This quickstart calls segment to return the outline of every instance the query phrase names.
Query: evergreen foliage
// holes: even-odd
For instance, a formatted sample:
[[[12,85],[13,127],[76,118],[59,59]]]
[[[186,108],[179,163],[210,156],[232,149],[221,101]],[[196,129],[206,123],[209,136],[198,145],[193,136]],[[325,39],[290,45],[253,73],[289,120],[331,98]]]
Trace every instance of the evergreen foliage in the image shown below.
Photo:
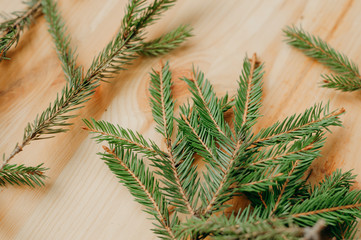
[[[83,107],[85,102],[89,101],[95,90],[100,84],[100,82],[112,77],[121,70],[125,70],[128,65],[141,54],[142,55],[157,56],[168,52],[176,48],[191,35],[191,27],[182,25],[175,30],[162,36],[155,40],[149,42],[145,41],[146,33],[146,27],[154,23],[168,9],[175,3],[175,0],[155,0],[149,3],[144,0],[130,0],[128,4],[118,33],[94,59],[89,69],[83,74],[83,67],[76,64],[77,52],[71,49],[70,36],[66,34],[66,27],[57,9],[57,4],[52,0],[42,0],[41,4],[43,12],[48,23],[49,31],[54,41],[57,53],[60,61],[67,81],[61,92],[57,95],[55,99],[44,111],[37,115],[34,121],[27,124],[22,141],[16,144],[15,148],[9,156],[3,156],[3,162],[0,168],[0,173],[5,173],[7,171],[8,162],[26,146],[35,140],[50,138],[54,136],[54,134],[64,132],[68,130],[67,126],[71,125],[68,120],[77,116],[73,112]]]
[[[222,98],[217,96],[212,85],[201,71],[194,69],[192,78],[182,78],[189,88],[192,98],[192,104],[188,103],[183,104],[175,112],[175,101],[172,96],[172,74],[168,62],[159,71],[153,70],[150,75],[150,102],[157,132],[161,134],[166,146],[164,150],[140,134],[105,121],[85,120],[85,129],[93,133],[95,141],[106,144],[104,153],[98,153],[113,172],[152,217],[155,227],[154,231],[161,239],[203,239],[207,237],[214,239],[316,239],[326,225],[329,233],[339,239],[345,236],[349,237],[355,234],[355,219],[361,217],[361,191],[350,190],[355,178],[350,172],[342,173],[338,170],[314,186],[307,182],[308,171],[313,161],[320,156],[320,151],[325,141],[325,134],[333,126],[342,126],[339,117],[345,110],[330,111],[328,105],[317,104],[298,115],[294,115],[261,130],[257,133],[253,132],[253,126],[259,118],[262,96],[263,64],[258,63],[255,54],[252,59],[245,58],[237,92],[230,100],[227,95]],[[230,202],[235,196],[246,196],[250,202],[249,206],[233,214],[224,213]],[[232,121],[225,117],[225,111],[234,113]],[[202,170],[197,166],[202,159],[206,167]]]
[[[45,170],[47,170],[46,168],[42,167],[43,164],[33,167],[29,167],[22,165],[24,164],[19,165],[13,164],[9,164],[4,167],[3,171],[0,172],[0,186],[5,186],[6,184],[17,185],[23,184],[28,186],[35,187],[35,185],[39,186],[43,186],[44,185],[43,181],[46,177],[44,174]]]
[[[15,46],[18,42],[21,34],[25,27],[29,26],[32,22],[35,17],[41,12],[41,0],[31,0],[24,2],[27,6],[27,9],[23,11],[17,11],[12,13],[13,16],[0,24],[0,62],[5,59],[10,59],[5,56],[7,52],[15,43]]]
[[[324,80],[322,85],[323,87],[332,88],[343,91],[353,91],[361,89],[361,77],[358,66],[344,54],[334,49],[326,42],[319,37],[312,35],[301,28],[293,27],[286,27],[284,31],[287,43],[303,51],[306,55],[315,59],[329,68],[337,74],[326,74],[322,75]]]

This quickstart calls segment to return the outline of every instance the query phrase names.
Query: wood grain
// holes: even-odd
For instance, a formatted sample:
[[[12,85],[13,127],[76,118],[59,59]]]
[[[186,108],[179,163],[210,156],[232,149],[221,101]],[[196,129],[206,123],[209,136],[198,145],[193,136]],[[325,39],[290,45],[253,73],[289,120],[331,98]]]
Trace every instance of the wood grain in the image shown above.
[[[207,0],[180,0],[157,24],[151,27],[150,37],[155,37],[181,24],[188,23],[193,26],[195,36],[181,48],[162,58],[163,62],[169,59],[175,77],[189,74],[193,63],[204,71],[219,93],[234,93],[243,58],[255,52],[266,65],[262,113],[266,116],[259,121],[256,128],[264,127],[295,112],[300,112],[317,102],[330,100],[332,109],[343,107],[348,111],[342,118],[345,128],[334,128],[322,152],[323,156],[313,166],[312,179],[318,180],[338,168],[352,170],[359,175],[356,182],[361,182],[360,146],[361,138],[361,96],[359,92],[345,93],[319,88],[320,73],[328,73],[327,69],[284,43],[281,29],[286,25],[301,25],[307,30],[319,35],[353,59],[357,63],[361,63],[361,1],[343,0],[293,0],[246,0],[213,1]],[[0,190],[0,239],[157,239],[150,230],[153,226],[140,206],[110,172],[96,154],[100,149],[81,128],[82,124],[81,118],[103,119],[138,131],[159,142],[153,127],[147,92],[149,77],[148,73],[152,67],[159,68],[159,59],[142,59],[136,61],[129,70],[116,76],[110,84],[102,84],[93,99],[81,110],[70,131],[49,140],[34,142],[12,161],[18,163],[36,164],[43,162],[50,168],[46,187],[33,190],[26,187],[7,187]],[[24,127],[53,100],[64,84],[64,77],[44,20],[41,16],[35,25],[25,32],[17,48],[10,51],[8,55],[12,60],[0,63],[0,152],[9,153],[16,142],[21,140]],[[93,58],[113,36],[119,26],[126,2],[122,0],[61,0],[59,5],[72,37],[72,45],[77,47],[79,54],[79,63],[88,66]],[[20,1],[0,0],[0,10],[7,12],[21,8]],[[175,95],[183,101],[188,96],[185,86],[176,80]]]

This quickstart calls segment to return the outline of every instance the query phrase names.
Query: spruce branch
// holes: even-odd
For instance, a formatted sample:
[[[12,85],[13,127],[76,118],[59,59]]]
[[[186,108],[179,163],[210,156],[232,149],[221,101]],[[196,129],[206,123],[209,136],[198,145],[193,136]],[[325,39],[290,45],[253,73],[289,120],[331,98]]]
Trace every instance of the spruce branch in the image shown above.
[[[257,240],[282,239],[300,239],[305,236],[305,229],[302,228],[292,223],[292,221],[283,219],[271,219],[273,220],[252,218],[244,214],[243,215],[229,218],[223,215],[219,217],[212,217],[208,219],[202,218],[201,219],[193,218],[182,225],[176,235],[181,239],[187,239],[188,236],[191,239],[203,239],[207,238],[214,239],[253,239]],[[311,237],[315,237],[314,233]],[[310,240],[314,238],[306,238]]]
[[[217,216],[213,216],[209,218],[192,218],[175,229],[178,238],[183,239],[202,239],[206,238],[215,239],[255,239],[259,240],[264,239],[300,239],[307,240],[322,239],[322,232],[326,226],[325,222],[322,220],[318,221],[313,227],[308,227],[302,228],[294,223],[291,218],[274,218],[264,219],[259,216],[260,210],[256,209],[251,212],[251,208],[247,207],[241,211],[228,217],[224,215]]]
[[[242,166],[242,168],[263,166],[267,164],[273,164],[276,162],[284,161],[285,160],[292,159],[294,155],[295,156],[299,157],[298,156],[308,152],[310,150],[314,147],[313,143],[309,144],[304,147],[293,151],[282,151],[281,153],[277,152],[276,154],[273,154],[273,147],[271,150],[267,151],[263,151],[256,155],[254,160],[250,163],[246,165]],[[277,148],[279,147],[278,145]]]
[[[166,153],[155,147],[158,147],[152,142],[148,142],[142,135],[137,132],[134,132],[130,129],[125,129],[118,126],[115,127],[113,124],[108,123],[104,121],[97,121],[93,119],[90,121],[83,119],[83,120],[87,127],[83,127],[83,129],[97,134],[94,138],[100,143],[105,141],[113,144],[117,144],[122,145],[123,148],[135,151],[139,153],[145,154],[149,156],[155,157],[160,155],[168,156]]]
[[[221,176],[218,180],[219,184],[216,188],[213,196],[203,210],[203,214],[210,213],[217,209],[227,201],[233,197],[233,193],[228,191],[230,187],[235,181],[232,175],[232,170],[239,159],[241,154],[243,155],[248,143],[244,141],[246,139],[247,131],[254,123],[257,119],[259,117],[257,113],[260,106],[259,102],[262,96],[261,81],[263,73],[262,72],[263,67],[261,66],[256,68],[257,60],[256,54],[255,53],[250,61],[247,57],[244,61],[244,65],[242,77],[240,77],[239,88],[234,107],[235,117],[235,126],[238,126],[238,130],[235,147],[230,155],[223,173],[217,174]],[[243,188],[247,188],[250,186],[256,186],[263,185],[264,182],[269,183],[269,179],[268,176],[261,173],[259,178],[248,179],[249,182],[240,186]],[[276,173],[272,177],[277,177],[281,175]]]
[[[48,30],[52,37],[55,45],[59,60],[61,61],[63,71],[65,75],[67,81],[73,81],[76,75],[78,75],[77,71],[81,72],[81,68],[77,69],[76,64],[76,52],[71,49],[70,44],[70,37],[66,33],[66,29],[65,24],[60,15],[57,9],[57,3],[52,0],[42,0],[43,12],[49,26]]]
[[[190,37],[193,36],[192,33],[192,27],[188,25],[182,25],[170,32],[165,34],[160,37],[150,41],[146,42],[143,43],[142,48],[139,52],[139,54],[147,56],[157,56],[162,55],[172,50],[176,49],[176,48]]]
[[[152,166],[148,176],[141,174],[139,179],[151,180],[155,174],[162,185],[157,192],[167,201],[168,213],[176,220],[168,225],[177,239],[203,239],[207,237],[218,239],[283,239],[287,237],[295,239],[311,239],[319,235],[326,222],[333,236],[354,236],[356,218],[361,217],[361,191],[350,191],[354,177],[350,172],[344,173],[337,171],[331,176],[326,178],[316,186],[311,186],[304,177],[315,159],[320,156],[320,151],[325,141],[325,134],[331,126],[341,126],[339,117],[345,110],[329,111],[328,105],[317,104],[300,114],[292,116],[267,128],[263,128],[256,135],[252,131],[253,124],[261,117],[259,111],[262,94],[263,64],[258,63],[255,54],[252,59],[245,58],[239,84],[239,88],[234,97],[229,100],[228,95],[218,98],[212,86],[200,71],[194,71],[194,79],[182,78],[187,83],[192,96],[193,104],[187,102],[179,107],[179,116],[175,115],[175,106],[172,94],[172,76],[168,61],[159,71],[153,70],[150,75],[150,101],[156,130],[165,139],[165,150],[140,135],[133,132],[103,121],[84,121],[87,127],[83,129],[91,131],[98,142],[108,142],[107,155],[111,149],[140,153]],[[230,206],[226,203],[237,196],[246,196],[252,203],[236,215],[216,214]],[[236,133],[225,120],[225,112],[233,107]],[[147,208],[147,189],[143,189],[143,194],[136,192],[137,201]],[[129,157],[118,154],[118,161],[128,161]],[[199,158],[206,163],[203,169],[198,168]],[[139,160],[132,158],[135,165]]]
[[[23,184],[28,186],[35,187],[35,185],[39,186],[43,186],[44,182],[42,181],[47,177],[43,174],[47,169],[41,166],[43,165],[43,164],[33,167],[24,166],[23,164],[19,165],[13,164],[14,165],[7,164],[0,172],[0,186],[4,186],[7,184],[15,185],[13,184],[19,185]]]
[[[345,222],[351,222],[355,221],[355,217],[360,218],[361,190],[355,190],[349,191],[355,177],[350,172],[342,173],[337,169],[331,176],[327,177],[318,184],[309,190],[309,196],[303,201],[295,204],[290,211],[293,217],[302,225],[308,225],[312,222],[315,222],[318,217],[323,217],[330,226],[337,226],[337,223],[341,220]],[[323,199],[323,201],[319,200]]]
[[[300,140],[283,143],[261,152],[255,155],[255,161],[265,156],[276,156],[275,161],[273,162],[266,162],[258,166],[249,165],[257,168],[261,167],[278,166],[280,172],[287,176],[286,179],[282,179],[278,181],[277,185],[273,186],[271,193],[264,191],[261,195],[261,199],[259,199],[259,194],[249,198],[256,207],[261,203],[266,206],[265,213],[268,213],[270,217],[275,214],[277,215],[284,212],[288,212],[290,205],[288,204],[290,201],[294,204],[310,197],[309,192],[309,187],[305,183],[304,176],[314,160],[320,156],[320,149],[323,147],[325,139],[323,133],[316,133],[313,135],[307,136]],[[252,159],[250,160],[251,164],[254,160]]]
[[[136,154],[133,154],[130,150],[125,151],[119,147],[115,147],[113,151],[103,145],[105,152],[102,157],[111,170],[129,190],[136,200],[147,207],[144,211],[154,216],[154,219],[158,221],[160,225],[154,225],[159,229],[154,229],[155,232],[163,236],[164,240],[170,238],[175,239],[173,231],[171,228],[171,221],[169,218],[169,214],[166,201],[160,192],[159,182],[154,177],[147,167],[146,168],[142,160],[139,160]]]
[[[43,10],[49,26],[49,31],[52,36],[67,79],[68,81],[62,91],[48,108],[35,118],[34,122],[27,125],[24,131],[23,141],[17,144],[13,151],[8,157],[4,157],[0,170],[2,170],[14,156],[33,140],[43,139],[53,137],[54,134],[67,131],[67,126],[71,125],[68,120],[77,116],[70,113],[84,106],[84,103],[88,101],[94,93],[94,91],[99,85],[101,80],[112,77],[139,56],[138,52],[143,46],[143,39],[146,33],[145,28],[158,19],[160,15],[170,7],[175,1],[164,0],[160,1],[155,0],[147,6],[144,5],[146,1],[138,0],[134,0],[129,3],[119,31],[117,34],[93,61],[85,75],[83,75],[81,67],[76,67],[76,53],[70,48],[70,37],[65,34],[65,25],[57,10],[57,6],[53,0],[43,0],[44,10]]]
[[[281,122],[277,122],[272,126],[268,128],[262,129],[257,135],[253,144],[259,146],[264,146],[271,145],[285,141],[294,140],[298,139],[302,136],[324,129],[328,129],[328,127],[333,126],[341,126],[341,123],[338,117],[345,112],[344,108],[331,112],[329,112],[329,105],[328,103],[324,106],[321,104],[317,104],[312,107],[308,109],[302,114],[297,115],[293,115],[287,118]]]
[[[192,93],[194,104],[198,112],[202,112],[201,109],[206,111],[205,114],[199,114],[200,119],[204,125],[210,129],[216,129],[211,133],[216,137],[220,139],[218,140],[223,140],[227,143],[229,143],[230,133],[231,132],[229,126],[225,122],[219,99],[216,96],[213,87],[207,79],[205,79],[203,72],[193,69],[193,79],[182,78],[188,84],[190,92]]]
[[[343,91],[353,91],[361,89],[361,76],[357,65],[344,54],[334,49],[326,42],[319,37],[312,35],[301,28],[293,27],[287,27],[283,30],[285,34],[287,43],[303,51],[306,55],[315,59],[329,68],[337,74],[326,74],[322,75],[324,81],[322,86],[325,87],[332,88]]]
[[[263,66],[257,66],[257,61],[255,53],[250,61],[246,60],[244,61],[243,72],[240,77],[239,86],[239,90],[240,92],[236,95],[238,96],[235,102],[235,121],[238,133],[248,129],[252,127],[255,123],[259,116],[259,109],[261,105],[262,88]]]
[[[154,120],[157,124],[156,130],[161,134],[162,134],[165,139],[167,145],[167,149],[171,147],[171,138],[173,131],[173,126],[174,102],[171,93],[171,79],[172,77],[170,72],[168,62],[162,68],[161,72],[153,72],[151,79],[150,92],[152,97],[151,102],[152,113]]]
[[[172,76],[169,69],[168,61],[162,68],[161,72],[152,72],[150,88],[149,90],[151,94],[151,104],[154,121],[157,123],[157,131],[162,134],[165,139],[168,157],[163,159],[157,164],[162,170],[162,174],[167,181],[167,191],[172,195],[173,199],[178,198],[175,205],[179,211],[186,212],[195,215],[195,211],[182,185],[181,179],[177,170],[176,164],[178,162],[174,155],[174,151],[171,138],[173,132],[174,112],[174,102],[172,97],[171,88],[172,84],[171,80]]]
[[[188,107],[185,108],[181,107],[180,119],[178,121],[179,127],[183,132],[187,132],[186,136],[187,136],[188,140],[192,145],[192,146],[198,154],[204,158],[204,160],[211,164],[214,163],[219,165],[219,159],[216,152],[214,150],[214,142],[211,138],[209,134],[207,136],[207,129],[203,127],[197,123],[199,116],[195,111],[190,112],[190,108]]]
[[[283,184],[281,188],[280,194],[279,194],[272,210],[270,214],[271,215],[273,215],[281,201],[284,193],[288,184],[289,183],[291,179],[290,178],[294,173],[296,169],[296,167],[299,163],[301,161],[297,160],[293,163],[292,169],[291,169],[288,174],[288,178],[286,180]]]
[[[29,26],[37,15],[41,12],[41,0],[30,0],[24,3],[29,7],[24,11],[18,11],[11,13],[14,17],[5,21],[5,22],[0,23],[0,62],[5,59],[10,59],[5,56],[7,52],[14,44],[16,45],[18,43],[20,36],[24,29],[24,28]]]

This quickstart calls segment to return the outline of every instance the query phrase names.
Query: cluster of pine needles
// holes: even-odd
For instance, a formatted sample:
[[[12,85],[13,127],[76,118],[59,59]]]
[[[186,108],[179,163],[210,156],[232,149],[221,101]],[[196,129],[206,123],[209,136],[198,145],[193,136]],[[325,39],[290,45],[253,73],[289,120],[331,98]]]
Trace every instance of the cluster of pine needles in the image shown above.
[[[151,215],[154,223],[154,233],[163,239],[202,239],[210,237],[214,239],[318,239],[322,238],[351,239],[355,237],[357,221],[361,216],[361,190],[350,190],[356,177],[350,172],[336,171],[313,186],[308,181],[311,163],[318,158],[326,139],[325,135],[332,126],[342,126],[339,117],[345,110],[330,111],[328,104],[316,104],[300,114],[295,114],[255,133],[253,128],[260,116],[264,67],[253,55],[252,60],[245,57],[235,96],[217,96],[212,85],[200,70],[194,69],[192,78],[181,78],[187,84],[193,100],[178,106],[173,98],[172,73],[168,63],[150,74],[150,102],[157,132],[164,138],[164,149],[136,132],[105,121],[85,120],[87,130],[93,133],[97,142],[106,143],[103,147],[104,152],[99,153],[110,169],[129,190],[137,202],[144,206],[144,211]],[[23,138],[9,155],[4,155],[0,170],[0,185],[12,184],[43,185],[46,171],[42,164],[32,167],[8,163],[32,141],[52,137],[56,134],[67,131],[70,119],[75,117],[74,111],[84,106],[102,81],[112,77],[140,56],[159,56],[176,48],[191,35],[191,27],[184,25],[151,41],[145,41],[146,28],[157,20],[161,14],[174,4],[175,0],[155,0],[149,3],[144,0],[131,0],[127,6],[119,32],[95,58],[88,70],[77,64],[77,52],[71,48],[71,38],[66,33],[66,27],[53,0],[30,0],[27,10],[14,13],[13,17],[0,24],[0,60],[10,60],[6,55],[11,46],[16,45],[23,30],[42,12],[47,21],[66,80],[65,86],[50,105],[25,127]],[[336,73],[324,75],[324,86],[344,91],[353,91],[361,88],[361,77],[357,66],[343,54],[333,49],[323,40],[295,27],[289,27],[284,30],[288,43],[300,49],[330,68]],[[240,196],[250,202],[248,206],[230,213],[231,201]]]
[[[302,51],[308,56],[320,62],[332,70],[334,73],[321,75],[323,79],[322,86],[325,87],[347,92],[355,91],[361,89],[361,76],[357,64],[346,56],[346,55],[335,49],[322,39],[307,32],[301,28],[292,26],[294,27],[285,27],[284,32],[286,36],[286,42]]]
[[[37,115],[33,122],[28,123],[24,130],[23,140],[17,143],[9,155],[3,154],[3,161],[0,165],[0,185],[11,184],[25,184],[30,186],[43,185],[45,177],[43,164],[33,167],[28,167],[23,165],[9,164],[9,161],[33,141],[52,137],[56,134],[67,131],[70,119],[78,116],[72,113],[82,107],[90,99],[101,82],[111,78],[120,71],[125,69],[132,61],[140,56],[158,56],[166,53],[174,49],[191,36],[191,26],[183,25],[151,41],[146,41],[146,28],[160,18],[164,12],[174,5],[175,0],[155,0],[150,3],[144,0],[131,0],[127,6],[120,28],[117,34],[93,60],[88,70],[77,64],[77,52],[71,48],[71,37],[66,34],[66,27],[57,9],[57,3],[53,0],[33,0],[28,3],[28,10],[14,13],[14,18],[9,19],[4,23],[0,25],[1,36],[0,41],[0,59],[9,59],[4,56],[13,44],[17,42],[23,29],[42,11],[48,23],[49,31],[54,41],[57,53],[63,69],[66,82],[62,90],[43,112]]]
[[[228,94],[222,97],[217,96],[212,85],[200,70],[193,70],[193,78],[181,78],[187,84],[193,100],[177,107],[172,96],[172,73],[167,62],[160,71],[153,70],[150,77],[150,102],[156,130],[164,140],[164,150],[153,141],[147,139],[140,134],[105,121],[85,120],[86,125],[85,129],[93,133],[97,142],[106,143],[103,147],[105,151],[99,153],[110,169],[129,190],[137,202],[144,206],[144,211],[150,214],[154,222],[154,231],[161,239],[202,239],[209,237],[216,239],[316,239],[323,234],[340,239],[352,239],[356,232],[356,218],[361,217],[361,190],[350,190],[355,178],[350,172],[342,173],[339,169],[314,186],[307,181],[310,165],[320,155],[320,151],[325,141],[325,133],[333,126],[342,126],[339,117],[345,110],[330,111],[327,104],[316,104],[300,114],[293,115],[255,133],[252,128],[260,117],[260,111],[262,94],[263,64],[258,63],[255,54],[252,59],[244,58],[243,70],[238,82],[239,87],[235,96],[229,98]],[[226,210],[230,207],[230,201],[238,196],[246,197],[250,202],[249,206],[229,214]],[[201,160],[206,165],[202,168],[199,167]],[[231,115],[231,119],[224,116]]]

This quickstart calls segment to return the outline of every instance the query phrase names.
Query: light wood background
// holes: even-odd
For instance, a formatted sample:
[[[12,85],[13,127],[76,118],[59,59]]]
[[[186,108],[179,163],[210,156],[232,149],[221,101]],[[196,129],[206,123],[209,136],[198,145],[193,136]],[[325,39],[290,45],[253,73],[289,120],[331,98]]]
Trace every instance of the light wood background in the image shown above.
[[[281,29],[288,24],[302,25],[306,29],[322,37],[361,65],[361,1],[345,0],[292,0],[250,0],[246,1],[236,0],[221,1],[213,0],[181,0],[155,25],[150,28],[150,37],[155,37],[182,24],[187,23],[193,25],[195,36],[179,49],[160,59],[169,60],[175,77],[189,74],[193,63],[204,71],[219,93],[234,93],[243,58],[256,52],[266,64],[262,113],[266,116],[260,120],[256,128],[264,127],[295,112],[301,112],[316,102],[330,100],[332,109],[344,107],[347,112],[342,118],[345,128],[334,128],[322,152],[323,156],[313,166],[312,178],[318,180],[338,168],[346,170],[354,169],[354,173],[360,174],[356,181],[361,182],[361,109],[361,96],[359,92],[345,93],[319,88],[320,74],[329,72],[324,67],[284,43]],[[91,101],[81,110],[70,131],[50,139],[31,143],[23,152],[13,159],[12,163],[36,164],[44,162],[49,169],[46,187],[33,189],[26,187],[8,187],[0,189],[0,239],[157,239],[150,230],[152,225],[140,206],[117,180],[96,154],[101,148],[81,129],[82,123],[81,118],[103,119],[136,130],[158,141],[153,126],[148,100],[148,73],[152,67],[159,68],[159,59],[142,59],[136,61],[129,70],[116,76],[110,84],[102,84]],[[64,84],[64,77],[44,20],[41,16],[34,25],[26,31],[15,50],[10,51],[8,55],[13,60],[0,63],[0,152],[9,154],[16,142],[22,139],[23,128],[53,100]],[[93,58],[106,44],[118,29],[124,10],[126,0],[61,0],[59,5],[72,37],[72,46],[77,47],[79,54],[79,63],[88,66]],[[6,12],[23,8],[19,0],[0,0],[0,10]],[[186,86],[177,80],[174,94],[184,100],[187,95]]]

